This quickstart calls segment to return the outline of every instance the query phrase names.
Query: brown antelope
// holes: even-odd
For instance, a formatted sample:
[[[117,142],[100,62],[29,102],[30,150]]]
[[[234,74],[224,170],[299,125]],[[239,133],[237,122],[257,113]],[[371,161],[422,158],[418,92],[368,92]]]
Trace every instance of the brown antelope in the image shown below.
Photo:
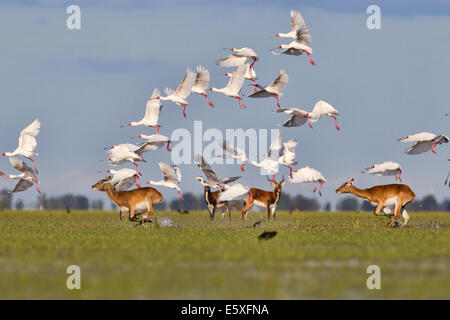
[[[283,179],[278,183],[267,178],[267,179],[274,187],[274,191],[272,192],[254,188],[249,189],[249,193],[244,205],[241,211],[242,215],[242,219],[247,220],[247,214],[249,209],[254,205],[261,207],[265,207],[267,211],[268,219],[269,221],[271,214],[275,221],[276,213],[276,208],[281,196],[281,191],[282,187],[285,183],[284,176]]]
[[[228,201],[219,201],[218,199],[218,195],[220,191],[215,192],[211,192],[211,188],[209,186],[205,186],[204,189],[204,198],[207,205],[211,220],[214,220],[215,212],[216,208],[220,208],[225,206],[227,212],[230,220],[231,220],[231,212],[230,210]],[[223,220],[225,216],[225,212],[223,212],[222,215],[222,220]]]
[[[124,219],[123,218],[124,211],[129,211],[129,220],[134,221],[136,220],[134,216],[136,211],[140,212],[144,212],[143,217],[144,221],[148,216],[153,214],[153,209],[152,207],[153,203],[159,203],[163,201],[163,196],[160,192],[153,188],[149,187],[142,188],[125,191],[116,191],[114,187],[109,183],[113,177],[108,177],[101,180],[92,186],[92,189],[105,192],[107,196],[120,210],[120,220]]]
[[[395,223],[400,218],[400,214],[402,214],[404,221],[403,226],[406,226],[410,218],[405,208],[406,205],[415,199],[415,194],[407,185],[401,184],[397,184],[381,185],[366,189],[359,189],[353,185],[354,179],[352,178],[347,181],[339,187],[335,192],[339,194],[350,193],[356,196],[364,199],[368,201],[373,205],[376,206],[374,213],[375,215],[379,215],[382,208],[385,215],[390,213],[390,209],[395,208],[395,214],[393,218],[392,217],[386,227],[388,227]]]

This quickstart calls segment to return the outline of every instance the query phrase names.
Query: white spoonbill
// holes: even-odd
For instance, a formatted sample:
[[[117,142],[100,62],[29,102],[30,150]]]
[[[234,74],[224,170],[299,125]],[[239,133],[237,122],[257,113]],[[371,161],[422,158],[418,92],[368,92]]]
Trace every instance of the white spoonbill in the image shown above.
[[[295,139],[291,139],[283,143],[283,146],[282,153],[278,160],[279,164],[280,164],[289,168],[290,172],[290,176],[292,179],[292,165],[297,165],[297,161],[295,161],[295,156],[296,149],[298,145],[298,141]]]
[[[402,172],[402,168],[398,163],[390,161],[389,161],[378,164],[373,165],[370,167],[366,168],[361,172],[372,174],[378,176],[395,176],[395,181],[400,180],[398,181],[402,182],[401,176]]]
[[[244,82],[244,76],[246,69],[246,64],[239,66],[234,70],[228,83],[226,87],[219,89],[213,87],[209,89],[212,91],[222,93],[230,97],[236,98],[238,101],[239,107],[242,111],[246,107],[242,101],[242,98],[238,95],[241,90]]]
[[[321,190],[323,185],[326,181],[322,174],[318,171],[314,169],[307,166],[303,168],[293,171],[292,177],[293,178],[289,177],[289,182],[294,183],[314,182],[318,182],[320,186],[316,186],[313,191],[314,193],[319,187],[318,191],[320,196],[322,195]]]
[[[170,165],[166,163],[160,162],[159,165],[161,171],[163,176],[163,180],[157,181],[148,180],[148,184],[149,184],[161,186],[172,189],[176,189],[178,192],[178,197],[182,200],[184,200],[181,194],[181,190],[178,185],[181,180],[181,172],[179,168],[175,166],[170,166]]]
[[[19,181],[11,192],[16,193],[14,192],[19,192],[24,191],[31,187],[34,184],[38,193],[40,193],[39,189],[38,184],[39,183],[34,171],[20,159],[15,157],[10,157],[10,162],[13,167],[17,170],[21,172],[19,175],[9,175],[5,178],[14,179],[19,179]]]
[[[194,153],[194,160],[197,165],[202,171],[206,177],[206,180],[199,176],[193,178],[197,180],[204,186],[208,186],[212,188],[219,189],[223,189],[228,187],[227,183],[233,182],[239,179],[241,177],[235,177],[225,178],[219,179],[216,174],[212,169],[209,163],[200,155]]]
[[[6,152],[1,155],[9,157],[22,156],[32,161],[35,172],[38,174],[35,164],[35,160],[31,157],[39,154],[34,152],[37,145],[36,138],[40,131],[40,127],[41,125],[40,121],[37,119],[21,131],[19,139],[19,144],[17,148],[12,152]]]
[[[297,39],[297,31],[302,27],[306,25],[303,17],[299,11],[290,10],[291,22],[291,31],[288,33],[278,33],[275,35],[276,37],[287,38]]]
[[[184,117],[186,117],[186,108],[189,104],[186,99],[190,95],[193,86],[195,82],[196,76],[195,72],[194,72],[187,68],[185,77],[176,90],[168,88],[164,89],[166,96],[161,96],[155,97],[155,99],[168,100],[183,107],[182,112]]]
[[[127,143],[128,144],[120,144],[112,147],[106,152],[109,156],[108,160],[112,166],[117,166],[127,162],[130,162],[134,164],[136,168],[136,172],[139,176],[140,174],[137,162],[140,161],[147,162],[142,158],[142,154],[135,153],[139,147],[135,145]]]
[[[336,130],[341,130],[337,123],[337,119],[336,116],[340,114],[336,109],[326,102],[321,100],[315,104],[315,105],[311,113],[304,110],[296,108],[284,108],[273,110],[275,112],[279,113],[281,112],[292,115],[290,119],[285,122],[282,126],[287,127],[298,127],[304,125],[306,122],[311,129],[312,127],[311,122],[316,122],[324,116],[328,116],[334,119]]]
[[[397,139],[398,141],[403,142],[415,142],[415,144],[405,150],[405,154],[406,153],[410,155],[414,155],[426,152],[431,150],[434,154],[438,153],[435,150],[436,145],[439,144],[447,143],[450,141],[447,136],[443,135],[436,136],[435,134],[428,132],[422,132],[416,134]]]
[[[269,148],[269,152],[265,155],[266,157],[263,161],[258,162],[251,160],[248,162],[252,165],[263,169],[267,171],[272,177],[271,183],[275,182],[275,176],[279,171],[279,162],[281,147],[282,147],[281,142],[281,134],[278,134],[276,138],[272,142]]]
[[[282,93],[286,87],[288,83],[289,77],[286,71],[282,69],[280,72],[279,76],[275,79],[273,83],[266,87],[262,87],[261,85],[256,84],[255,86],[259,88],[260,90],[249,95],[249,97],[254,98],[276,97],[277,106],[280,108],[279,99],[282,95]]]
[[[242,163],[239,170],[244,171],[244,167],[245,163],[248,163],[249,161],[246,154],[243,150],[238,147],[233,145],[234,144],[229,143],[225,140],[222,140],[221,145],[222,149],[227,153],[223,155],[219,155],[217,156],[225,159],[229,158],[237,160],[242,162]]]
[[[243,64],[250,63],[250,68],[254,69],[253,68],[255,62],[259,60],[259,57],[253,49],[245,47],[239,49],[233,48],[226,49],[234,52],[230,55],[222,59],[216,61],[216,64],[223,67],[228,67],[239,66]]]
[[[210,74],[207,68],[198,65],[197,69],[196,78],[194,83],[192,87],[192,92],[199,94],[205,97],[208,104],[212,107],[214,107],[214,105],[209,99],[208,95],[206,91],[209,87],[210,79]]]
[[[150,151],[154,151],[166,145],[166,150],[170,152],[171,151],[170,144],[171,140],[166,136],[160,134],[156,134],[150,135],[139,134],[139,135],[135,137],[131,137],[130,139],[139,138],[145,139],[147,141],[137,146],[138,147],[135,152],[139,154],[141,154],[144,152]]]
[[[125,191],[129,189],[134,183],[138,189],[142,187],[138,184],[138,180],[140,175],[137,174],[135,170],[127,168],[123,168],[119,170],[112,170],[112,169],[104,171],[112,175],[112,178],[110,182],[113,186],[116,191]],[[103,171],[99,171],[99,173],[101,172]]]
[[[299,56],[305,53],[311,65],[315,65],[315,62],[311,59],[312,50],[311,39],[311,35],[309,30],[303,20],[303,23],[297,28],[295,36],[295,40],[288,44],[283,44],[271,50],[273,54],[278,55],[282,54]],[[276,52],[275,49],[283,49],[279,52]]]
[[[240,183],[235,183],[227,188],[227,189],[219,193],[218,198],[219,202],[230,201],[234,200],[242,197],[246,194],[248,199],[250,195],[250,188]]]
[[[256,81],[258,78],[256,77],[256,73],[253,68],[250,68],[250,66],[247,62],[245,65],[247,66],[244,75],[243,74],[244,79],[251,80],[253,83],[253,88],[254,92],[257,92]],[[226,72],[228,73],[220,74],[218,75],[224,75],[230,77],[232,76],[232,73]]]
[[[160,96],[160,92],[156,87],[151,96],[147,102],[146,107],[146,111],[143,119],[139,121],[135,122],[130,122],[126,125],[122,125],[121,127],[130,126],[143,126],[152,127],[160,134],[160,125],[158,124],[159,114],[160,116],[161,105],[160,100],[155,98]]]

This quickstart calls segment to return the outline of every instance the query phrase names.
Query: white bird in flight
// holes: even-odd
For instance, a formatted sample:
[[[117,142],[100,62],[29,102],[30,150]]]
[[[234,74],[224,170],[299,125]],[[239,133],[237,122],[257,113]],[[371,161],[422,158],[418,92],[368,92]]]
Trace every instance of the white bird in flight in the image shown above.
[[[163,176],[163,180],[157,181],[148,180],[148,184],[161,186],[172,189],[176,189],[178,192],[178,197],[182,200],[184,200],[181,194],[181,190],[178,185],[181,180],[181,172],[179,168],[175,166],[170,166],[170,165],[166,163],[160,162],[159,165],[161,171]]]
[[[224,178],[219,179],[216,174],[212,169],[209,163],[200,155],[194,153],[194,161],[197,165],[202,171],[206,177],[206,181],[203,177],[198,176],[194,178],[200,182],[204,186],[208,186],[212,188],[219,189],[223,189],[228,187],[227,184],[235,181],[240,178],[240,176],[236,177]]]
[[[311,129],[312,127],[311,122],[316,122],[324,116],[328,116],[334,119],[336,130],[341,130],[337,123],[337,119],[336,116],[340,114],[336,109],[326,102],[321,100],[315,104],[315,105],[311,113],[304,110],[296,108],[286,108],[276,109],[272,111],[279,113],[281,112],[292,115],[290,119],[285,122],[282,126],[287,127],[298,127],[304,125],[306,122]]]
[[[250,189],[246,186],[240,183],[235,183],[227,188],[226,190],[220,192],[218,196],[218,200],[221,202],[230,201],[243,197],[245,195],[247,195],[247,203],[249,203],[250,191]]]
[[[168,100],[182,107],[182,112],[184,117],[186,117],[186,108],[189,104],[186,99],[190,94],[196,78],[196,73],[187,68],[185,77],[179,85],[177,89],[175,90],[168,88],[164,89],[166,96],[158,96],[153,99]]]
[[[292,179],[292,165],[297,165],[297,161],[295,161],[295,156],[296,149],[298,145],[298,141],[295,139],[291,139],[286,142],[283,143],[283,147],[281,155],[278,160],[279,164],[286,166],[290,171],[290,176]]]
[[[281,54],[292,55],[298,56],[304,53],[306,54],[311,65],[315,65],[315,62],[311,59],[312,50],[311,39],[311,35],[309,29],[308,29],[304,20],[300,13],[301,12],[291,11],[291,30],[288,34],[283,33],[279,33],[275,36],[282,37],[291,38],[296,39],[288,44],[283,44],[271,50],[273,54],[277,55]],[[275,49],[284,49],[280,52],[276,52]]]
[[[37,145],[36,138],[40,131],[40,127],[41,125],[40,121],[36,119],[29,125],[21,131],[19,139],[19,144],[17,148],[12,152],[6,152],[1,155],[9,157],[22,156],[32,161],[35,172],[38,174],[38,172],[36,168],[34,159],[31,157],[38,155],[34,151]]]
[[[254,70],[254,68],[250,68],[250,66],[247,62],[246,65],[246,70],[243,76],[244,78],[253,82],[253,88],[254,92],[257,92],[256,81],[258,78],[256,77],[256,73]],[[220,74],[218,75],[224,75],[230,77],[232,76],[232,73],[226,72],[228,73]]]
[[[13,167],[17,170],[21,172],[19,175],[9,175],[5,178],[14,179],[19,179],[19,181],[11,192],[13,193],[18,192],[24,191],[31,187],[34,184],[38,193],[40,193],[39,189],[38,184],[39,183],[34,171],[20,159],[16,157],[10,157],[10,162]]]
[[[154,151],[161,148],[165,145],[166,145],[166,150],[170,152],[171,151],[170,144],[171,141],[169,137],[160,134],[156,134],[150,135],[139,134],[139,135],[135,137],[131,137],[130,139],[139,138],[145,139],[147,141],[139,145],[135,152],[139,154],[141,154],[144,152],[150,151]]]
[[[277,106],[280,108],[279,99],[282,95],[282,93],[288,84],[289,78],[288,74],[283,68],[280,72],[279,76],[275,79],[273,83],[266,87],[262,87],[261,85],[256,84],[255,86],[259,88],[260,90],[249,95],[249,97],[254,98],[276,97]]]
[[[267,157],[263,160],[258,162],[251,160],[248,162],[252,165],[263,169],[267,171],[272,177],[271,182],[274,182],[276,174],[279,172],[279,163],[281,147],[282,147],[281,140],[281,134],[278,134],[276,138],[272,142],[269,148],[269,152],[265,155],[263,155]]]
[[[142,188],[141,187],[138,182],[139,176],[136,172],[135,170],[127,168],[123,168],[119,170],[106,170],[106,172],[112,174],[112,178],[110,181],[116,191],[123,191],[127,190],[134,184],[135,184],[137,188]]]
[[[435,134],[428,132],[422,132],[416,134],[397,139],[398,141],[403,142],[414,142],[415,144],[405,150],[405,154],[406,153],[410,155],[414,155],[430,151],[436,154],[435,148],[437,144],[447,143],[450,141],[448,137],[444,135],[440,135],[436,136]]]
[[[244,82],[244,76],[246,69],[246,65],[244,64],[239,66],[234,70],[226,87],[219,89],[212,87],[209,89],[214,92],[222,93],[230,97],[237,98],[239,107],[242,111],[246,107],[243,102],[241,97],[238,95],[241,90]]]
[[[120,144],[112,147],[107,150],[107,153],[109,156],[108,160],[112,166],[117,166],[127,162],[130,162],[134,164],[136,168],[136,172],[139,176],[140,174],[137,162],[140,161],[147,162],[143,159],[142,154],[135,153],[139,147],[135,145],[127,143],[128,144]]]
[[[312,191],[315,192],[318,187],[318,191],[319,195],[322,195],[321,191],[323,185],[326,181],[322,174],[318,171],[314,169],[307,166],[303,168],[293,171],[292,177],[289,177],[289,182],[294,183],[316,182],[318,182],[320,186],[315,186],[314,190]]]
[[[234,53],[222,59],[216,61],[216,64],[223,67],[228,67],[239,66],[250,62],[250,68],[254,68],[254,63],[259,60],[259,57],[253,49],[245,47],[239,49],[233,48],[226,49],[230,50]]]
[[[144,118],[139,121],[135,122],[130,122],[126,125],[122,125],[121,127],[130,126],[143,126],[152,127],[160,134],[160,127],[162,127],[158,124],[159,114],[160,116],[161,105],[160,100],[155,98],[160,96],[160,92],[156,87],[151,96],[147,102],[146,107]]]
[[[395,181],[400,180],[398,181],[402,182],[401,175],[403,171],[401,166],[398,163],[390,161],[389,161],[378,164],[373,165],[370,167],[366,168],[361,172],[372,174],[378,176],[395,176]]]
[[[196,78],[194,83],[192,87],[192,92],[201,95],[205,97],[208,104],[212,107],[214,107],[214,104],[210,101],[207,93],[207,89],[209,88],[210,79],[210,75],[209,71],[205,67],[199,66],[197,68]]]
[[[222,140],[220,144],[222,148],[226,153],[223,155],[219,155],[217,156],[225,159],[229,158],[237,160],[241,162],[243,162],[242,163],[239,170],[244,171],[244,165],[249,162],[249,161],[246,154],[243,150],[238,147],[233,145],[234,144],[229,143],[225,140]]]

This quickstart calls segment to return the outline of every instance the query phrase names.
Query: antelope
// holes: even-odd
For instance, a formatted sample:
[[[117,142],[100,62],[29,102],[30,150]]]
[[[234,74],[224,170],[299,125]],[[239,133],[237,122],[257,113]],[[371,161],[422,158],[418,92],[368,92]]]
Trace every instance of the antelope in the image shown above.
[[[205,185],[204,190],[204,195],[205,203],[207,204],[208,210],[210,214],[210,221],[214,220],[216,207],[217,208],[225,207],[229,217],[229,220],[231,220],[231,212],[229,206],[229,202],[227,201],[219,201],[218,196],[218,195],[221,191],[211,192],[211,187]],[[225,212],[223,212],[222,215],[222,220],[223,220],[225,216]]]
[[[109,184],[113,176],[111,176],[97,182],[97,183],[92,186],[92,189],[105,192],[107,196],[120,210],[120,220],[124,219],[124,211],[129,211],[129,220],[134,221],[136,220],[134,216],[136,211],[140,212],[143,211],[143,222],[147,219],[149,215],[153,215],[153,209],[152,207],[153,203],[161,203],[163,200],[163,195],[155,189],[151,187],[147,187],[125,191],[116,191],[113,185]]]
[[[241,218],[247,220],[247,214],[249,209],[254,205],[266,208],[268,216],[269,221],[271,214],[275,221],[276,213],[276,208],[281,196],[281,191],[282,187],[285,183],[284,177],[278,184],[275,180],[266,179],[274,186],[274,191],[272,192],[259,189],[255,188],[249,188],[241,184],[237,183],[231,186],[224,191],[219,194],[219,201],[229,201],[241,196],[247,194],[247,198],[241,211]]]
[[[404,224],[401,226],[406,226],[410,218],[405,208],[406,205],[415,199],[415,194],[406,184],[392,184],[375,186],[367,189],[359,189],[353,185],[354,179],[352,178],[341,185],[335,192],[339,194],[349,193],[366,200],[376,207],[374,213],[377,217],[380,213],[383,208],[384,215],[390,214],[390,208],[395,208],[395,214],[393,218],[391,218],[386,227],[389,227],[393,224],[400,218],[401,213],[404,219]]]

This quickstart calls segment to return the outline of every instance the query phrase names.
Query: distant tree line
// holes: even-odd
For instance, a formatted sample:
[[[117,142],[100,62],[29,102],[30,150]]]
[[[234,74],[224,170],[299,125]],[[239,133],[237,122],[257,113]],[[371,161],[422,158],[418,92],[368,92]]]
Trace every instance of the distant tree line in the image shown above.
[[[49,197],[45,194],[39,195],[36,208],[44,210],[104,210],[104,202],[100,199],[89,200],[86,196],[69,194]],[[317,198],[309,198],[302,195],[291,195],[282,193],[278,207],[279,210],[327,211],[332,211],[332,206],[330,202],[326,203],[322,206]],[[153,208],[157,210],[203,210],[207,208],[202,194],[196,195],[190,192],[183,194],[184,200],[175,199],[166,203],[154,204]],[[432,195],[428,195],[420,199],[417,199],[407,206],[409,211],[450,211],[450,198],[444,200],[440,202]],[[352,196],[347,196],[338,200],[335,207],[336,211],[373,211],[375,208],[368,202]],[[0,210],[12,209],[21,210],[26,206],[20,198],[13,204],[13,194],[6,189],[0,190]],[[230,202],[239,208],[242,208],[243,200]],[[118,208],[111,202],[110,210],[115,210]]]

